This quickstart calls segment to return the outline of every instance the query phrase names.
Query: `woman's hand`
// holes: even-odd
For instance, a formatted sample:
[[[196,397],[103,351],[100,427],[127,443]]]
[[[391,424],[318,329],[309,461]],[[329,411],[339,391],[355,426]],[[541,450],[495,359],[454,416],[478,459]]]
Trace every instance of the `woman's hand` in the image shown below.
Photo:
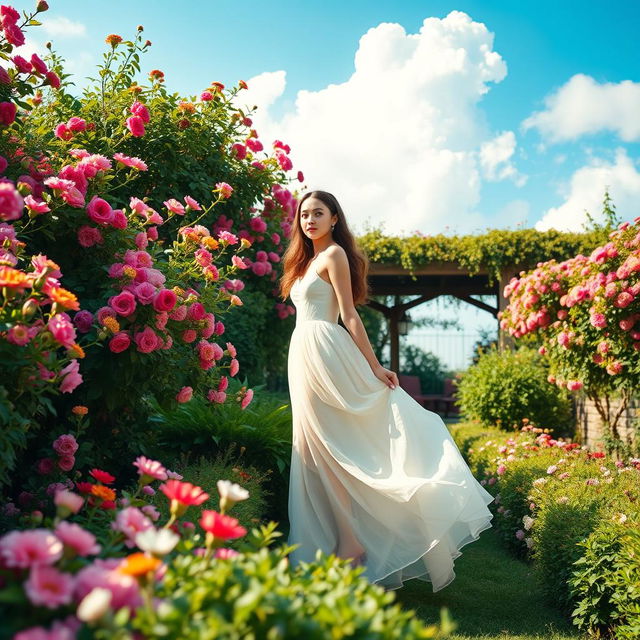
[[[377,365],[373,370],[374,375],[392,389],[396,388],[399,384],[397,374],[394,372],[385,368],[381,365]]]

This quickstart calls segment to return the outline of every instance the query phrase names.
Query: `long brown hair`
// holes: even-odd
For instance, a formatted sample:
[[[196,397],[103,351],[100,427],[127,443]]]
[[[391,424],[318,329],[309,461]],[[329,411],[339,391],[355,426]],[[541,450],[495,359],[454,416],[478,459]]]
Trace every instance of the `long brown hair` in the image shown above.
[[[280,293],[282,300],[286,300],[296,279],[303,276],[306,272],[309,263],[314,256],[313,242],[303,233],[300,221],[300,214],[303,203],[310,197],[317,198],[327,206],[331,213],[337,215],[338,219],[331,234],[334,241],[344,249],[347,255],[350,269],[352,293],[354,305],[364,304],[368,300],[369,290],[367,279],[369,264],[368,259],[358,246],[354,237],[348,227],[344,213],[335,196],[325,191],[309,191],[298,202],[291,232],[290,242],[283,255],[283,274],[280,279]]]

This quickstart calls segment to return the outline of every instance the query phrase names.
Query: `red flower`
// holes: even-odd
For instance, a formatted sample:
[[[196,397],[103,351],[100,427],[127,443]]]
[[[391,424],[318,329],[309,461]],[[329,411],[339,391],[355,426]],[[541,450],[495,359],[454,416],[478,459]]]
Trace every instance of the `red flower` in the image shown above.
[[[245,528],[238,524],[238,520],[230,516],[221,514],[213,510],[203,510],[201,518],[199,522],[201,526],[206,532],[212,534],[215,538],[226,539],[238,538],[244,536],[247,532]]]
[[[91,494],[92,490],[93,484],[89,482],[76,482],[76,487],[79,492],[83,494]]]
[[[171,479],[160,486],[160,490],[164,493],[171,502],[171,513],[177,516],[181,515],[190,506],[198,506],[207,500],[210,496],[203,489],[188,482],[183,482]]]
[[[93,468],[89,473],[94,479],[104,484],[110,484],[115,481],[115,477],[105,471],[99,469]]]

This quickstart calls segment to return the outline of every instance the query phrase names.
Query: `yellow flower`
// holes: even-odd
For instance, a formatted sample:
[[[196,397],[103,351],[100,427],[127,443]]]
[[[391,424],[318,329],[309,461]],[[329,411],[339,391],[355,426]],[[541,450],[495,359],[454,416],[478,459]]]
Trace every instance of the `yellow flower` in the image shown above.
[[[123,268],[123,275],[131,279],[135,278],[137,274],[137,272],[135,268],[129,265],[128,265]]]
[[[214,250],[219,248],[219,243],[215,238],[208,236],[202,239],[202,244],[208,249],[212,249]]]

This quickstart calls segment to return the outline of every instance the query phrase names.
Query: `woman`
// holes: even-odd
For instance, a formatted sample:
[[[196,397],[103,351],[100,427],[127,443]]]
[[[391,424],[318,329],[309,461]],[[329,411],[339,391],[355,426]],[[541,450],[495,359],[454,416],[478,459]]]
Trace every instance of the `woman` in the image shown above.
[[[377,360],[355,306],[367,301],[367,262],[349,231],[343,211],[334,196],[321,190],[306,193],[298,203],[290,243],[283,257],[282,299],[290,295],[296,309],[296,323],[288,351],[288,373],[293,421],[293,440],[289,496],[290,544],[301,545],[290,554],[291,564],[314,561],[318,549],[365,566],[364,576],[388,589],[400,588],[406,579],[417,578],[431,582],[434,593],[455,579],[453,562],[462,546],[478,538],[480,532],[490,527],[492,515],[487,506],[494,498],[475,480],[440,417],[419,405],[399,386],[396,373],[383,367]],[[346,329],[337,323],[339,314]]]

